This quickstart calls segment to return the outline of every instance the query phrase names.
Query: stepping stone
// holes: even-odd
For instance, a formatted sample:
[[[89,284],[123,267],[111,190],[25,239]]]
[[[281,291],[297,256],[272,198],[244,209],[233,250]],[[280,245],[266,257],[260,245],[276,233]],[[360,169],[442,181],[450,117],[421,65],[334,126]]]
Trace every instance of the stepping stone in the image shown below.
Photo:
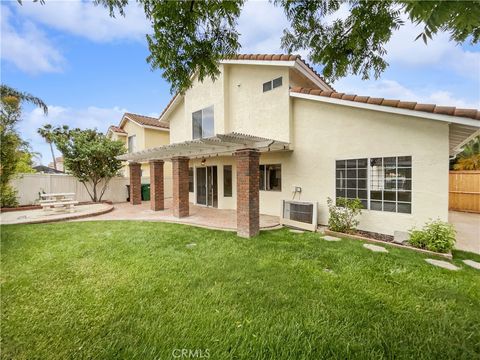
[[[326,235],[327,236],[323,236],[323,239],[327,241],[335,242],[336,241],[340,241],[341,239],[337,237]]]
[[[463,262],[469,266],[474,267],[472,268],[479,269],[480,271],[480,263],[472,260],[463,260]]]
[[[189,243],[191,244],[187,244],[186,247],[188,248],[192,248],[196,246],[198,244],[194,243]]]
[[[460,268],[454,265],[449,262],[440,260],[430,259],[425,259],[425,261],[432,265],[436,266],[450,270],[454,270],[455,271],[460,269]]]
[[[369,244],[365,244],[362,246],[374,252],[388,253],[388,250],[385,248],[380,246]]]
[[[301,234],[305,232],[303,230],[291,229],[290,228],[290,232],[293,233]]]

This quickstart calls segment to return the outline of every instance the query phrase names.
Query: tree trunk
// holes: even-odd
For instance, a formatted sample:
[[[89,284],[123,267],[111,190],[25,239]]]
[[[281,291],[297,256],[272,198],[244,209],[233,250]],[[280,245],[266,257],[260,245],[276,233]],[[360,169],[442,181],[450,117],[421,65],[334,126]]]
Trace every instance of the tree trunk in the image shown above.
[[[93,201],[96,202],[97,202],[97,183],[95,182],[93,182]]]
[[[49,142],[51,152],[53,160],[54,168],[56,171],[57,169],[56,160],[53,148],[52,142]]]

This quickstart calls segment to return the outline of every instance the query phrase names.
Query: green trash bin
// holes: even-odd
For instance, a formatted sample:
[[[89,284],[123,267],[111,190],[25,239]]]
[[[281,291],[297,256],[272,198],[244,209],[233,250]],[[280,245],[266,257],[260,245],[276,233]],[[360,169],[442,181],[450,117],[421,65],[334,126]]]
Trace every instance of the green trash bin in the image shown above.
[[[141,187],[141,195],[142,201],[149,201],[150,199],[150,184],[142,184]]]

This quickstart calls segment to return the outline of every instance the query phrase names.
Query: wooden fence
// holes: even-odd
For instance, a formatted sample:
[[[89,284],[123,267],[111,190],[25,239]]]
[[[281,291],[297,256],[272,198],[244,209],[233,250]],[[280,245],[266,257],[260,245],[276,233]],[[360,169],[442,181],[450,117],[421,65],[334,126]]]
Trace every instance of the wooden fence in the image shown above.
[[[449,210],[480,213],[480,171],[474,170],[470,171],[450,171],[449,178]]]
[[[36,174],[20,174],[17,178],[12,180],[11,183],[18,192],[18,198],[20,205],[28,205],[35,204],[39,199],[39,193],[59,193],[68,192],[75,193],[76,200],[81,201],[91,201],[88,193],[84,187],[75,177],[65,174]],[[129,178],[121,177],[114,177],[109,183],[106,191],[102,199],[114,202],[122,202],[126,201],[127,195],[127,190],[126,185],[129,184]],[[171,177],[164,177],[165,197],[167,198],[172,196],[172,181]],[[149,177],[142,177],[142,183],[147,184],[151,183]]]

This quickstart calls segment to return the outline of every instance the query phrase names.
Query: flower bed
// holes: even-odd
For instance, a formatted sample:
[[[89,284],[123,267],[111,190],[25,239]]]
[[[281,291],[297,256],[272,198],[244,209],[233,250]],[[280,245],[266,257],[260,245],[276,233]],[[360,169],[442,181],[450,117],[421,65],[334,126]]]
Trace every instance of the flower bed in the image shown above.
[[[363,235],[369,233],[362,231],[362,235],[354,234],[349,234],[337,232],[326,229],[324,234],[340,237],[356,240],[366,241],[370,242],[386,244],[396,247],[404,248],[413,250],[427,254],[435,255],[444,257],[452,260],[452,253],[441,253],[413,247],[408,245],[399,244],[392,241],[388,241],[376,239],[372,237],[368,237]],[[387,236],[389,235],[384,235]]]

